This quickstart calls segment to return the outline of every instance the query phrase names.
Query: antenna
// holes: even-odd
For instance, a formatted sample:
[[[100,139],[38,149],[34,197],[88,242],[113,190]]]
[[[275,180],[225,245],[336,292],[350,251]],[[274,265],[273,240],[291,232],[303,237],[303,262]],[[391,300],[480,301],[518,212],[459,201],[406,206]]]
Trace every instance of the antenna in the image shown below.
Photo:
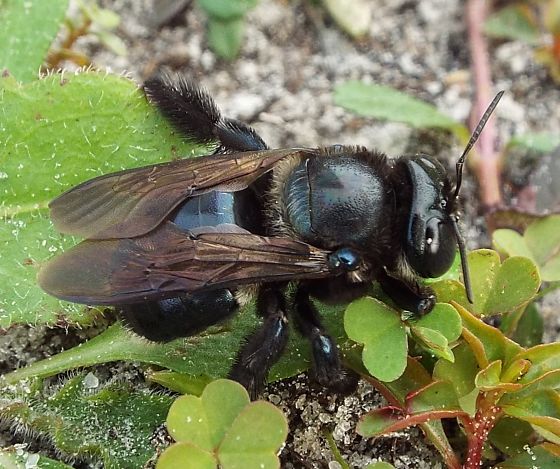
[[[500,91],[495,97],[487,108],[471,136],[463,152],[456,165],[456,185],[454,197],[457,200],[462,181],[462,171],[466,157],[478,139],[483,129],[504,93],[504,91]],[[474,300],[472,290],[466,252],[465,243],[459,229],[457,215],[451,217],[454,230],[460,255],[464,283],[467,299],[472,304]]]
[[[505,92],[502,89],[494,98],[484,113],[477,126],[471,136],[463,152],[456,165],[456,185],[454,197],[457,198],[458,196],[462,181],[462,169],[467,155],[478,139],[487,122]]]

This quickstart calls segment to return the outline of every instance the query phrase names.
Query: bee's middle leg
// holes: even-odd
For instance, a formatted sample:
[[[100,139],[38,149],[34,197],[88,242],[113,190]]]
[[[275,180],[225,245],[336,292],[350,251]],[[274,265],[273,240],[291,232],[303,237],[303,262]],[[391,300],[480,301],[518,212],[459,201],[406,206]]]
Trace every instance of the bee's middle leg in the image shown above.
[[[314,363],[314,371],[315,377],[320,384],[342,393],[352,392],[357,386],[358,378],[356,374],[342,365],[340,355],[335,341],[326,331],[320,319],[320,314],[310,299],[308,288],[303,284],[299,284],[294,299],[294,303],[296,316],[295,320],[297,327],[301,334],[310,340],[311,344]]]
[[[261,287],[257,298],[257,310],[262,315],[264,320],[261,326],[252,333],[238,353],[234,364],[230,372],[229,377],[245,386],[252,399],[256,398],[263,388],[270,367],[278,360],[286,346],[288,335],[288,319],[286,313],[286,302],[282,287],[272,284]]]

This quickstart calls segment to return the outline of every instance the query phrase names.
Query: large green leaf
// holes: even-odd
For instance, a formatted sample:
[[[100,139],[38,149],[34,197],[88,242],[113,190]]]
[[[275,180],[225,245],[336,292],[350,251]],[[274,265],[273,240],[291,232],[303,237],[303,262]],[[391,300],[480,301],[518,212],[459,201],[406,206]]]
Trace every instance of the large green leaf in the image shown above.
[[[52,323],[62,311],[70,319],[80,319],[83,307],[61,302],[43,293],[36,284],[36,274],[41,262],[78,241],[59,235],[52,227],[48,218],[47,204],[50,200],[75,184],[105,173],[167,160],[175,157],[191,155],[194,148],[180,139],[163,119],[147,102],[135,83],[126,78],[93,72],[74,75],[65,74],[55,75],[24,85],[19,84],[11,77],[0,78],[0,195],[0,276],[4,279],[0,284],[0,328],[16,322],[37,323]]]
[[[86,377],[78,376],[67,381],[57,389],[49,388],[40,392],[30,392],[28,382],[18,389],[3,390],[0,405],[0,418],[5,422],[10,422],[21,431],[37,435],[51,442],[57,452],[68,457],[102,460],[105,468],[122,469],[143,467],[155,454],[155,449],[149,442],[154,430],[162,424],[172,401],[171,396],[151,394],[144,391],[132,391],[130,386],[123,382],[100,388]]]
[[[233,319],[223,325],[210,328],[196,336],[165,343],[151,342],[129,331],[119,323],[112,326],[86,343],[7,374],[3,378],[9,383],[33,377],[47,377],[67,370],[120,360],[133,361],[155,365],[193,376],[205,381],[205,377],[218,378],[226,376],[244,339],[259,324],[252,305],[235,315]],[[287,348],[281,359],[272,369],[269,376],[270,381],[292,376],[309,368],[310,354],[308,341],[292,331]],[[339,309],[322,307],[321,310],[325,324],[333,337],[337,338],[339,343],[344,339],[342,320],[342,313]]]
[[[45,59],[48,49],[55,38],[63,21],[70,0],[51,0],[47,1],[35,0],[1,0],[0,5],[0,72],[7,70],[20,81],[27,82],[38,77],[39,70]]]

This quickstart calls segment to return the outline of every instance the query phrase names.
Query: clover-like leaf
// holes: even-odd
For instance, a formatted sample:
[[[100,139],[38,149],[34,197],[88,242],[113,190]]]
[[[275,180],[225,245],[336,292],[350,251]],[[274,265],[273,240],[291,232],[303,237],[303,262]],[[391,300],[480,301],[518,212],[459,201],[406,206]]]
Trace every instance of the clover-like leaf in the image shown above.
[[[180,458],[187,452],[191,452],[204,461],[205,467],[214,467],[219,465],[225,469],[246,468],[279,468],[277,452],[287,436],[287,422],[281,411],[266,401],[250,402],[247,391],[238,383],[227,380],[217,380],[208,385],[200,397],[190,396],[182,396],[175,401],[170,410],[167,421],[167,426],[170,433],[178,442],[163,453],[161,467],[173,467],[172,462],[179,464]],[[214,466],[210,466],[208,455],[214,457]]]
[[[523,236],[512,230],[504,229],[496,230],[493,234],[493,244],[496,249],[510,256],[522,256],[530,258],[537,264],[541,278],[545,281],[560,281],[560,215],[553,215],[535,221],[528,226]]]
[[[447,340],[449,342],[453,342],[460,337],[462,329],[461,317],[457,311],[452,305],[445,303],[437,303],[431,312],[413,323],[416,326],[427,328],[437,331],[443,335]]]
[[[345,330],[350,338],[355,341],[364,344],[362,355],[363,363],[372,375],[382,381],[392,381],[400,377],[406,368],[407,344],[406,330],[397,312],[378,300],[367,297],[352,302],[347,308],[344,319]]]
[[[452,361],[454,360],[453,353],[448,343],[453,342],[458,339],[461,333],[462,327],[461,319],[457,311],[450,304],[442,303],[438,303],[430,313],[415,321],[408,321],[411,328],[411,332],[415,339],[424,347],[431,351],[436,356]]]
[[[180,466],[183,469],[216,469],[217,464],[213,454],[202,449],[190,443],[184,442],[180,442],[172,445],[164,451],[158,459],[155,469],[175,469]]]
[[[468,131],[466,127],[444,114],[438,111],[434,106],[414,98],[393,88],[382,85],[365,83],[356,81],[350,81],[339,85],[335,89],[334,101],[338,105],[362,115],[375,118],[401,122],[417,128],[440,128],[454,132],[457,137],[463,140],[468,139]]]
[[[534,297],[540,286],[540,278],[537,268],[531,260],[525,257],[511,257],[501,263],[497,252],[485,249],[469,252],[468,256],[474,300],[474,304],[470,304],[461,290],[462,286],[455,281],[444,281],[435,283],[431,285],[436,292],[439,301],[444,302],[455,301],[473,313],[480,315],[490,315],[511,312],[525,305]]]

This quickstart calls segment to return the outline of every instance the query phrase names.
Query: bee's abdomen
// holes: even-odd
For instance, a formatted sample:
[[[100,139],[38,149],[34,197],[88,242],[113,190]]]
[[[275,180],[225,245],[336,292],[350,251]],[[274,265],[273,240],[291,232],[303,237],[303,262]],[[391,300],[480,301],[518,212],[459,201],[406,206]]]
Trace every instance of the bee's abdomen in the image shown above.
[[[228,192],[212,191],[199,196],[190,198],[179,207],[172,219],[181,229],[191,231],[203,227],[216,227],[222,225],[235,225],[248,231],[257,233],[261,231],[260,226],[262,222],[260,213],[261,211],[257,200],[250,189],[237,192]]]

